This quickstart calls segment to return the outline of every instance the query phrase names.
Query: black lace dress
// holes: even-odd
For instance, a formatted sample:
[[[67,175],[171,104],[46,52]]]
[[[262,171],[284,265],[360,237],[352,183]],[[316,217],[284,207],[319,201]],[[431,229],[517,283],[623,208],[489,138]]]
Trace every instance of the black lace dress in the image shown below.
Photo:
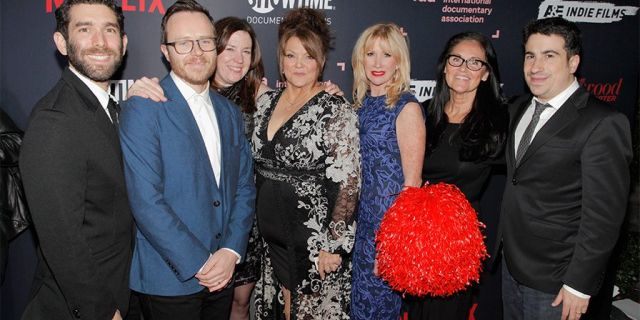
[[[262,240],[258,232],[256,220],[255,219],[249,237],[244,261],[236,266],[234,274],[234,285],[235,287],[244,285],[250,283],[254,283],[259,279],[262,257],[261,245]],[[217,89],[218,93],[239,105],[239,86],[236,85],[225,88]],[[242,112],[244,122],[245,134],[249,140],[254,129],[253,121],[253,114],[244,112]]]
[[[265,94],[260,97],[254,119],[255,129],[252,138],[252,147],[257,177],[257,217],[259,230],[266,243],[262,276],[255,286],[256,319],[277,319],[283,317],[283,300],[281,285],[291,291],[292,301],[291,319],[349,319],[349,312],[352,265],[349,254],[353,247],[355,231],[354,211],[357,203],[360,180],[360,156],[356,114],[352,107],[344,98],[331,95],[323,91],[314,96],[277,131],[270,142],[267,138],[268,121],[283,91],[277,90]],[[320,250],[342,255],[342,264],[337,271],[330,274],[321,280],[315,262]]]

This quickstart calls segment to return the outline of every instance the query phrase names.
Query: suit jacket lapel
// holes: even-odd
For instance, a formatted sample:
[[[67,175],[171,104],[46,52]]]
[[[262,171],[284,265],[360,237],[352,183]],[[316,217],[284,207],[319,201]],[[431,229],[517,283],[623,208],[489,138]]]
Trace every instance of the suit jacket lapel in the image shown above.
[[[196,121],[187,102],[178,89],[170,75],[167,75],[161,82],[160,84],[164,91],[168,101],[164,103],[166,105],[165,109],[169,116],[169,120],[173,122],[175,126],[185,133],[191,140],[196,148],[195,152],[196,152],[201,161],[205,162],[205,166],[211,177],[212,181],[215,181],[213,170],[211,167],[209,158],[204,141]],[[217,184],[213,183],[214,187]]]
[[[220,168],[221,166],[220,175],[220,185],[224,185],[223,181],[225,177],[225,166],[226,162],[224,157],[229,154],[228,150],[231,146],[231,136],[232,132],[229,126],[233,120],[227,112],[226,108],[220,106],[225,103],[223,99],[221,99],[220,95],[215,92],[211,90],[210,95],[216,117],[217,124],[219,132],[220,142]]]
[[[578,110],[580,107],[585,105],[588,98],[588,92],[584,90],[580,87],[553,115],[539,130],[534,137],[526,152],[520,162],[520,165],[528,160],[540,147],[546,143],[564,128],[569,125],[579,117]]]
[[[75,89],[82,101],[84,106],[88,109],[89,114],[91,114],[91,120],[102,134],[104,134],[110,143],[117,156],[121,156],[121,151],[117,127],[112,124],[104,109],[100,104],[97,98],[89,88],[67,67],[63,72],[62,77],[69,85]]]

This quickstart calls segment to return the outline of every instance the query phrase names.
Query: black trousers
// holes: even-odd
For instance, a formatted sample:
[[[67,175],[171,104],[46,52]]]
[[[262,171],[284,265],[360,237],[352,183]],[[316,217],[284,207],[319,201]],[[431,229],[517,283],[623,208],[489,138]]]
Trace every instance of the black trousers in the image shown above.
[[[137,292],[132,293],[137,296],[144,320],[174,320],[178,319],[183,320],[228,320],[230,316],[231,307],[233,296],[233,286],[229,286],[220,291],[211,293],[206,289],[194,294],[182,296],[161,296],[149,295]]]
[[[472,304],[472,287],[448,297],[416,297],[408,296],[403,299],[403,309],[405,310],[409,320],[438,320],[442,319],[451,320],[464,320],[469,319],[469,314]]]

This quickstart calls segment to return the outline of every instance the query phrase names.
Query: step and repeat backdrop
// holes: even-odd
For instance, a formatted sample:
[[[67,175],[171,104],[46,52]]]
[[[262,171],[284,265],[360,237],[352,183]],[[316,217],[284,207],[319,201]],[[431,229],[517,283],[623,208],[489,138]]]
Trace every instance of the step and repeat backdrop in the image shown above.
[[[324,79],[336,82],[349,97],[352,85],[351,52],[359,33],[370,25],[380,22],[394,22],[402,28],[410,43],[412,89],[421,102],[430,97],[434,89],[436,60],[448,38],[456,33],[470,30],[482,32],[491,38],[497,51],[503,86],[506,96],[514,96],[527,91],[522,74],[522,28],[529,20],[558,15],[577,23],[583,32],[584,54],[578,74],[578,81],[595,95],[625,114],[635,123],[638,105],[639,71],[639,0],[600,1],[526,0],[201,0],[216,20],[231,15],[247,20],[255,29],[262,48],[267,84],[272,87],[280,86],[276,52],[278,25],[290,9],[300,7],[317,8],[325,13],[334,35],[333,47],[325,67]],[[67,60],[56,52],[52,37],[55,27],[54,11],[64,0],[2,0],[0,4],[0,107],[12,117],[19,127],[25,128],[33,105],[56,83]],[[121,100],[126,99],[127,88],[138,78],[144,76],[163,77],[168,71],[159,49],[161,17],[174,0],[120,0],[125,13],[125,30],[130,40],[124,65],[111,83],[114,95]],[[26,301],[35,265],[34,237],[28,232],[11,242],[9,270],[0,295],[0,319],[18,319]],[[485,204],[491,216],[486,217],[488,240],[491,244],[501,186],[499,178],[489,185]]]
[[[509,97],[526,91],[522,75],[522,52],[521,29],[529,20],[559,15],[576,22],[583,32],[585,54],[581,63],[578,79],[590,91],[631,117],[637,107],[639,48],[638,0],[599,2],[588,1],[474,0],[201,0],[216,20],[226,16],[242,17],[255,28],[262,48],[268,86],[275,87],[280,85],[277,67],[276,47],[278,25],[289,9],[303,6],[316,8],[324,12],[334,33],[333,49],[326,64],[324,78],[337,83],[350,96],[352,77],[350,58],[354,43],[362,30],[376,22],[393,22],[401,26],[409,40],[412,60],[412,89],[421,101],[432,95],[436,60],[446,41],[452,34],[469,30],[479,31],[491,37],[498,53],[504,91]],[[55,26],[54,10],[64,0],[11,0],[0,3],[1,15],[2,46],[0,53],[2,74],[0,80],[0,105],[21,127],[25,126],[32,106],[57,80],[65,61],[56,51],[52,39]],[[112,86],[116,97],[124,100],[128,85],[141,76],[163,76],[168,72],[159,49],[161,17],[173,0],[122,0],[121,4],[125,12],[125,29],[130,41],[126,59]]]

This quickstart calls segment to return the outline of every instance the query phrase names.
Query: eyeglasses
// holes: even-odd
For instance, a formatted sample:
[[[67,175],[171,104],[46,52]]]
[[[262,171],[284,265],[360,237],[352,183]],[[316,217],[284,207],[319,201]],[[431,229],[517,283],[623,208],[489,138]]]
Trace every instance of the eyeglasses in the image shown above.
[[[450,66],[455,67],[459,67],[463,65],[463,63],[466,63],[466,65],[469,70],[476,71],[480,70],[484,67],[488,65],[487,63],[481,60],[474,58],[466,59],[466,60],[461,57],[457,55],[452,55],[447,56],[447,62]]]
[[[169,46],[173,46],[178,54],[187,54],[193,51],[194,46],[194,42],[197,42],[200,49],[204,52],[210,52],[214,50],[216,46],[215,43],[215,38],[202,38],[204,39],[192,40],[183,40],[171,42],[166,42],[165,45]]]

